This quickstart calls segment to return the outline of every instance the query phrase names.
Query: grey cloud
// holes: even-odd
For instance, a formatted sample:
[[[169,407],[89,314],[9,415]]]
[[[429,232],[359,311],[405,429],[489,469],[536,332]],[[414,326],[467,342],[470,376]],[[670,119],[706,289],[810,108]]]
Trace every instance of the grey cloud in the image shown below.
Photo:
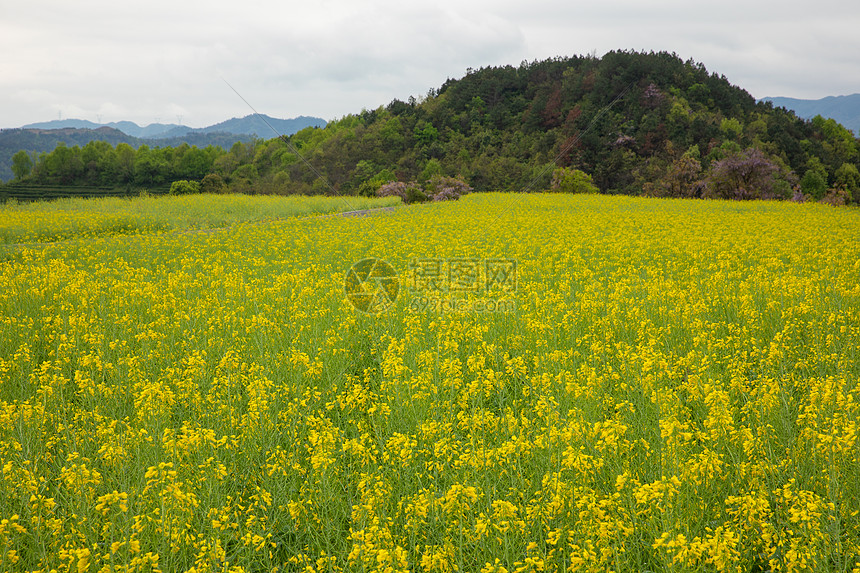
[[[821,0],[815,4],[726,0],[718,5],[676,0],[615,0],[559,3],[548,0],[442,0],[420,3],[385,0],[358,3],[345,0],[300,3],[266,0],[251,3],[151,0],[143,5],[97,0],[8,4],[0,25],[0,58],[5,72],[0,80],[0,127],[11,127],[56,116],[57,112],[105,115],[104,121],[127,119],[145,123],[183,111],[188,124],[202,126],[249,112],[219,78],[226,78],[270,115],[319,115],[328,119],[422,93],[471,68],[615,49],[666,50],[702,63],[759,97],[770,95],[813,97],[859,92],[860,7],[833,0]]]

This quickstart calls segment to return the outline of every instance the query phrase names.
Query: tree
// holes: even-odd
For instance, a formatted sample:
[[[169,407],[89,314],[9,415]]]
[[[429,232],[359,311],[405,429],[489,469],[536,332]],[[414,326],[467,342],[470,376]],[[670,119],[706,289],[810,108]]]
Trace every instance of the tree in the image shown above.
[[[433,158],[433,159],[428,160],[420,176],[420,181],[427,181],[434,177],[441,176],[442,172],[442,166],[438,159]]]
[[[377,192],[380,188],[384,184],[396,181],[396,176],[390,169],[382,169],[374,175],[361,182],[359,185],[358,190],[359,195],[371,197],[376,196]]]
[[[198,182],[195,181],[179,180],[171,184],[169,193],[172,195],[178,195],[195,194],[200,192],[200,186]]]
[[[83,164],[81,158],[81,149],[77,146],[69,148],[63,143],[59,143],[55,149],[45,157],[45,162],[46,174],[50,183],[65,185],[73,185],[79,183],[79,178],[83,173]]]
[[[83,165],[84,173],[83,177],[86,184],[91,185],[95,185],[103,183],[110,184],[114,181],[102,182],[102,175],[104,172],[104,168],[108,166],[105,157],[115,153],[109,142],[94,140],[87,143],[81,150],[81,158]],[[108,178],[113,180],[114,174]],[[110,168],[106,171],[110,172]]]
[[[117,183],[129,183],[133,180],[134,174],[134,164],[137,152],[128,143],[121,143],[116,146],[116,157]]]
[[[159,184],[167,183],[167,174],[170,166],[163,154],[157,149],[150,149],[147,145],[142,145],[137,151],[134,162],[134,182],[140,185]]]
[[[252,164],[247,164],[237,167],[231,175],[231,179],[234,180],[240,179],[246,181],[250,184],[259,179],[258,171],[256,166]]]
[[[444,201],[457,200],[463,195],[470,193],[472,189],[466,182],[459,178],[438,176],[438,175],[431,178],[423,187],[415,181],[405,182],[391,182],[381,185],[375,194],[380,197],[386,197],[395,196],[400,197],[403,202],[408,204],[430,200],[435,201]]]
[[[705,183],[701,179],[701,164],[689,151],[673,162],[663,177],[658,181],[645,183],[645,194],[660,197],[681,197],[686,198],[701,197]]]
[[[118,152],[112,146],[108,145],[104,150],[96,159],[96,171],[98,175],[98,183],[102,185],[111,186],[116,186],[128,182],[121,177],[121,173]]]
[[[221,176],[215,173],[209,173],[200,181],[199,190],[202,193],[212,193],[217,194],[226,192],[226,186]]]
[[[860,172],[854,164],[848,163],[844,163],[835,172],[836,181],[835,186],[843,188],[849,192],[854,203],[860,203]]]
[[[558,168],[553,173],[551,185],[551,190],[556,192],[569,193],[596,193],[600,190],[594,185],[592,177],[579,169],[567,168]]]
[[[845,127],[832,118],[826,119],[820,115],[816,115],[811,121],[814,126],[821,130],[837,156],[844,160],[848,160],[855,159],[858,154],[858,147],[853,133]]]
[[[767,158],[763,152],[755,148],[748,148],[740,152],[734,152],[712,164],[706,182],[705,197],[729,199],[747,199],[768,198],[773,194],[774,176],[779,170],[778,166]]]
[[[223,178],[229,178],[239,165],[239,161],[236,155],[232,152],[220,156],[213,162],[213,170]],[[234,144],[233,149],[237,148]]]
[[[183,153],[178,159],[174,168],[176,176],[187,179],[202,179],[206,174],[212,170],[214,159],[211,155],[204,150],[192,146]]]
[[[398,181],[399,182],[392,182],[381,185],[375,194],[379,197],[399,197],[405,203],[422,202],[426,200],[426,196],[418,183],[412,182],[407,183]]]
[[[473,190],[466,182],[461,179],[452,177],[444,177],[440,175],[433,175],[425,185],[425,194],[433,201],[441,201],[458,200],[461,196],[469,193]]]
[[[425,146],[430,144],[438,138],[439,132],[433,125],[429,124],[425,121],[417,123],[414,129],[414,135],[416,142],[420,145]]]
[[[807,170],[801,181],[801,188],[804,194],[810,196],[815,200],[819,200],[823,198],[827,191],[827,172],[825,168],[817,157],[812,157],[807,163]]]
[[[743,125],[735,118],[725,118],[721,120],[720,129],[729,139],[736,141],[739,139],[743,131]]]
[[[33,166],[33,162],[30,154],[23,150],[21,150],[12,155],[12,164],[11,168],[16,181],[21,181],[31,173]]]
[[[398,151],[403,148],[405,141],[403,134],[403,128],[400,121],[396,116],[385,122],[379,133],[381,140],[383,149],[387,151]]]

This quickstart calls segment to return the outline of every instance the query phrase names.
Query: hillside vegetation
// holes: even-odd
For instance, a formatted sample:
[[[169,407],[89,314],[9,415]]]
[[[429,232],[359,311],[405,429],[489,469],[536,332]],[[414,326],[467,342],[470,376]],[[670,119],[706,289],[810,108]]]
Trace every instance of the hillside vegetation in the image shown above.
[[[770,102],[777,107],[784,107],[793,111],[800,117],[806,119],[812,119],[818,115],[828,118],[832,118],[853,132],[860,134],[860,92],[851,95],[829,96],[818,99],[802,99],[787,97],[767,97],[762,99]]]
[[[194,161],[187,160],[188,149],[123,149],[124,158],[113,160],[119,148],[67,148],[40,156],[30,171],[21,167],[18,183],[48,184],[159,185],[178,179],[210,177],[211,190],[267,193],[373,194],[387,181],[423,181],[437,175],[461,177],[477,191],[529,191],[549,189],[555,169],[579,170],[590,175],[601,193],[693,197],[811,199],[837,203],[860,202],[860,151],[852,133],[832,119],[802,120],[788,110],[760,102],[722,76],[709,73],[702,64],[667,53],[643,53],[619,51],[600,57],[578,56],[471,70],[462,78],[449,80],[420,99],[394,100],[386,106],[343,117],[321,129],[304,129],[286,140],[277,138],[236,144],[229,150],[193,151]]]
[[[26,165],[38,161],[41,155],[53,151],[58,145],[78,147],[79,161],[73,161],[70,167],[71,174],[76,174],[74,185],[91,187],[99,184],[118,186],[133,184],[134,178],[123,177],[120,169],[116,168],[111,157],[103,157],[105,147],[94,153],[92,147],[86,152],[80,149],[91,142],[105,142],[115,146],[124,143],[136,149],[143,145],[170,148],[190,146],[203,147],[212,146],[228,150],[236,141],[249,142],[259,136],[272,136],[272,129],[277,129],[279,133],[290,135],[310,126],[323,126],[326,122],[320,118],[302,116],[291,119],[281,119],[258,115],[249,115],[243,118],[235,118],[207,127],[196,129],[174,124],[152,124],[142,127],[130,121],[115,122],[100,125],[86,120],[67,119],[27,125],[21,129],[0,129],[0,181],[12,179],[14,173],[21,174],[27,172]],[[94,156],[100,160],[98,165],[88,165],[85,173],[81,171],[83,159],[92,161]],[[21,151],[16,172],[12,168],[14,155]],[[181,173],[166,172],[166,179],[171,179]],[[57,181],[63,178],[55,174]]]

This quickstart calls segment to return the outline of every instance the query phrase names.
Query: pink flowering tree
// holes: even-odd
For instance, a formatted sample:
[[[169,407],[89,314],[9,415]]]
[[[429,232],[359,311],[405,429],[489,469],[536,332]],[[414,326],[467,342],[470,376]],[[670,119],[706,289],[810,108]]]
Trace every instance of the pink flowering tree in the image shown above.
[[[754,148],[750,148],[732,154],[712,164],[706,181],[705,197],[740,200],[747,199],[772,198],[774,194],[775,177],[779,171],[779,166],[768,158],[761,150]]]
[[[425,187],[428,198],[433,201],[438,201],[457,200],[463,195],[470,193],[472,189],[466,182],[459,178],[447,177],[437,175],[430,178]]]
[[[377,196],[382,197],[398,196],[405,203],[423,202],[428,200],[435,201],[457,200],[462,196],[472,191],[471,187],[460,178],[446,177],[437,175],[430,178],[423,187],[418,182],[391,182],[382,185],[377,192]]]

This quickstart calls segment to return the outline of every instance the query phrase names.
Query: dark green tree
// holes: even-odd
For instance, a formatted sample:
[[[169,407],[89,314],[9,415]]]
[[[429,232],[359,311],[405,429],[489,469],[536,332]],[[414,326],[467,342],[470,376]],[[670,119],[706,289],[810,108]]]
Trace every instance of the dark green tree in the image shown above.
[[[827,191],[827,172],[820,160],[816,157],[812,157],[807,164],[807,169],[800,183],[803,193],[815,200],[819,200],[823,198]]]
[[[852,202],[856,203],[860,203],[860,171],[854,164],[848,163],[844,163],[835,173],[836,180],[834,186],[844,188],[851,196]]]
[[[176,161],[174,169],[175,176],[179,177],[183,179],[198,180],[202,179],[206,174],[212,171],[214,160],[213,154],[205,150],[199,149],[195,146],[190,147],[192,148],[186,150]]]
[[[69,185],[74,185],[80,183],[79,179],[83,173],[83,164],[81,158],[81,151],[78,146],[68,147],[62,142],[54,150],[46,156],[44,161],[45,173],[48,182],[52,184]]]
[[[199,190],[202,193],[218,194],[226,192],[227,188],[221,176],[215,173],[209,173],[200,181]]]
[[[128,144],[124,143],[120,143],[115,147],[116,155],[116,171],[117,175],[116,182],[119,184],[124,184],[131,183],[134,178],[134,165],[137,153],[135,149]],[[107,157],[105,161],[109,160]]]
[[[160,185],[166,183],[169,178],[169,164],[165,158],[163,153],[156,149],[150,149],[147,145],[142,145],[137,151],[134,161],[133,174],[134,182],[138,185]]]

